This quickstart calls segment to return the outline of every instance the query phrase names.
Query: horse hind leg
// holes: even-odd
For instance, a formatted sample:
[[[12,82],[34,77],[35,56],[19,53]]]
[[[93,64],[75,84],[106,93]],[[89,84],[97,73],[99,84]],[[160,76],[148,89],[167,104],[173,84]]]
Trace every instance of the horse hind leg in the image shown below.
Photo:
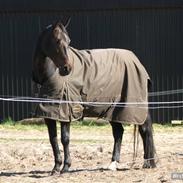
[[[154,143],[153,139],[152,128],[152,123],[151,118],[149,113],[148,116],[144,124],[139,126],[139,131],[143,141],[144,153],[144,161],[143,168],[155,168],[156,166],[154,157],[155,151]]]
[[[45,122],[47,126],[49,135],[49,138],[52,148],[55,160],[55,164],[53,169],[51,173],[51,175],[55,174],[59,172],[60,172],[60,167],[62,163],[61,155],[60,152],[58,144],[57,135],[56,121],[54,120],[49,119],[45,119]]]
[[[119,163],[120,159],[121,146],[123,133],[124,131],[123,127],[121,123],[111,122],[112,130],[114,140],[114,144],[112,156],[112,161],[109,167],[107,168],[111,170],[116,170],[117,168],[117,163]]]

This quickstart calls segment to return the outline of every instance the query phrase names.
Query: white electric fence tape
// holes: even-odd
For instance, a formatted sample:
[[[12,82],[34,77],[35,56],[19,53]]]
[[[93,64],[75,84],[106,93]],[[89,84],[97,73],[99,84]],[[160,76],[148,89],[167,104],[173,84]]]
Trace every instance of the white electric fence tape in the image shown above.
[[[79,104],[92,106],[109,105],[119,107],[131,107],[146,108],[148,103],[149,107],[147,108],[151,109],[168,108],[182,108],[183,106],[183,101],[164,101],[146,102],[92,102],[76,101],[72,101],[53,99],[41,98],[31,97],[7,96],[4,95],[3,98],[1,95],[0,100],[0,101],[17,102],[39,103],[50,103],[63,104],[67,103],[72,104]],[[149,93],[149,96],[152,97],[166,95],[170,95],[179,94],[183,93],[183,89],[178,89],[176,90],[172,90],[153,92]]]

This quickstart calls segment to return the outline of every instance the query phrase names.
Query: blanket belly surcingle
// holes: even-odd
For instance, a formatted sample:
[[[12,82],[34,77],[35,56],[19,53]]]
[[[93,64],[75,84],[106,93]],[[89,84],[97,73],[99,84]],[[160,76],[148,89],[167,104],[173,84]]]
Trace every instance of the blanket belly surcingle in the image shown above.
[[[86,116],[89,117],[101,117],[111,121],[132,124],[143,124],[147,116],[148,110],[147,102],[148,100],[148,93],[147,86],[149,77],[145,69],[135,55],[131,51],[120,49],[107,49],[85,50],[78,50],[70,47],[68,54],[69,54],[69,58],[73,64],[73,68],[70,74],[66,76],[60,76],[58,69],[43,85],[40,92],[40,97],[69,101],[90,102],[107,102],[107,104],[91,105],[76,103],[62,103],[58,104],[52,103],[41,103],[37,109],[37,115],[41,117],[54,119],[67,122],[74,121]],[[114,104],[119,102],[127,104],[125,105]],[[145,103],[142,105],[138,105],[137,103]],[[134,106],[128,103],[135,103]],[[109,103],[114,103],[113,106]]]

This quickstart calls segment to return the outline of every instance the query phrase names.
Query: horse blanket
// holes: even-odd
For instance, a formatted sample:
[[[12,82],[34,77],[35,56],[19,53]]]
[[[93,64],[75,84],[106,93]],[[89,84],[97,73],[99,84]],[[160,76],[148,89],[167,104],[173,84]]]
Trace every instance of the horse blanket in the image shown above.
[[[97,117],[104,118],[110,121],[131,124],[143,124],[147,116],[148,110],[147,102],[148,100],[148,83],[149,77],[145,69],[132,51],[121,49],[105,49],[83,50],[79,50],[69,47],[68,52],[69,58],[73,65],[71,73],[66,76],[61,76],[58,69],[56,69],[55,73],[45,82],[43,84],[40,91],[40,97],[55,99],[62,101],[79,101],[76,103],[43,103],[39,104],[36,112],[39,117],[49,118],[65,122],[70,122],[86,117]],[[78,102],[94,102],[93,105],[85,103],[84,104]],[[126,105],[119,105],[118,102],[126,103]],[[144,102],[144,106],[136,104]],[[100,105],[95,105],[95,102],[101,103]],[[129,103],[137,103],[133,105],[129,105]]]

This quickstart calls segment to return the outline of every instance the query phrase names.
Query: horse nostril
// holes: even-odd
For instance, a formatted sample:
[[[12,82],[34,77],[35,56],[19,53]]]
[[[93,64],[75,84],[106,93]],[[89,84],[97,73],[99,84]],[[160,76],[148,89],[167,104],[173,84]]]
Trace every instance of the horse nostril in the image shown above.
[[[70,65],[65,65],[63,68],[63,70],[65,74],[69,74],[71,70],[71,69]]]
[[[70,65],[66,64],[64,66],[60,66],[59,69],[59,71],[60,75],[64,75],[63,76],[67,75],[71,72],[71,68],[72,69]]]
[[[64,72],[68,72],[68,70],[69,70],[67,65],[66,65],[62,68],[64,68]]]

